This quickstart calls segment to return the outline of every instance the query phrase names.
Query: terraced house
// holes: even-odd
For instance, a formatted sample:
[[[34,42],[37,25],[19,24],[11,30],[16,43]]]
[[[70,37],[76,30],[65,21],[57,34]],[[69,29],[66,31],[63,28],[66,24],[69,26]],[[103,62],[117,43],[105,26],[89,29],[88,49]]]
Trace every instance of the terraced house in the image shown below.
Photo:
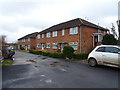
[[[25,49],[26,50],[35,49],[36,45],[36,37],[38,32],[34,32],[36,33],[32,33],[27,35],[23,37],[18,39],[18,47],[20,50],[21,47]]]
[[[55,52],[59,51],[59,52],[63,50],[64,46],[67,46],[68,45],[73,47],[76,53],[77,52],[88,52],[96,46],[100,44],[101,44],[103,36],[107,33],[108,29],[102,28],[104,27],[99,26],[87,21],[80,18],[78,18],[73,20],[72,20],[55,25],[42,31],[38,33],[37,32],[36,43],[36,48],[34,48],[38,50],[42,49],[46,50],[50,52]]]

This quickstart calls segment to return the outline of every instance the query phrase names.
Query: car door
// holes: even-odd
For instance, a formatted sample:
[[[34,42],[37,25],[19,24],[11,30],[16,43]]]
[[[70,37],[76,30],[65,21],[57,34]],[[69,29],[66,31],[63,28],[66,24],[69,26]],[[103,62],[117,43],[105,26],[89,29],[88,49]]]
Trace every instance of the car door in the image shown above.
[[[105,64],[109,64],[118,66],[119,54],[118,53],[120,50],[119,48],[113,47],[106,47],[105,50],[104,57],[105,57],[103,61]]]
[[[105,50],[105,47],[100,47],[97,49],[96,50],[94,54],[96,60],[100,63],[102,63],[105,58],[104,54]]]

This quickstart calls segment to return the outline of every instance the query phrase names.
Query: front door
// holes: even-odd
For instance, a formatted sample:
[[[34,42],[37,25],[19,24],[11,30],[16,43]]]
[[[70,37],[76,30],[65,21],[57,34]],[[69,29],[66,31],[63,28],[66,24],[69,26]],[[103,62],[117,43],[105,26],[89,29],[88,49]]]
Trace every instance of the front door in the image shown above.
[[[45,46],[44,42],[43,44],[42,42],[42,50],[44,50]]]

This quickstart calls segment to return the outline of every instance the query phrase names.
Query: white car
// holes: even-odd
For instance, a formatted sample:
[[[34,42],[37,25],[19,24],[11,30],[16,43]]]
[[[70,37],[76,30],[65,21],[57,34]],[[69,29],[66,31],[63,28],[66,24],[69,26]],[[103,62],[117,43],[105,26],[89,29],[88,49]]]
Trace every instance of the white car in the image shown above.
[[[115,67],[119,67],[120,69],[120,46],[110,45],[99,45],[101,46],[97,46],[88,56],[88,63],[90,66],[103,65]]]

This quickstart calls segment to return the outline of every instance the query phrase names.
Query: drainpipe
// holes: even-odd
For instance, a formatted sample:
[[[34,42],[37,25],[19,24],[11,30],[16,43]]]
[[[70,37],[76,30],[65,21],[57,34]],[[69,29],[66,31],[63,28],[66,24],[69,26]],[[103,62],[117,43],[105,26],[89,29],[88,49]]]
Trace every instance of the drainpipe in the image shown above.
[[[78,25],[80,26],[80,53],[82,53],[82,25]]]

